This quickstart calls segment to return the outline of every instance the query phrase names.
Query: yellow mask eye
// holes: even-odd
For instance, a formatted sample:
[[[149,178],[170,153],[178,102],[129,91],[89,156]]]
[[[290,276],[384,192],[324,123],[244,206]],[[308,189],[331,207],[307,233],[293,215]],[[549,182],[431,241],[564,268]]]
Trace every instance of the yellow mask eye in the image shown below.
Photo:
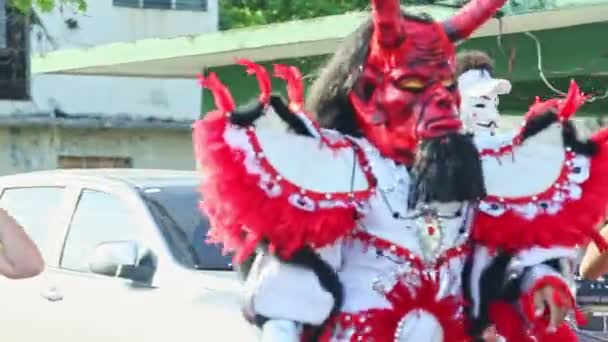
[[[447,88],[453,87],[455,84],[455,83],[454,79],[446,79],[441,82],[442,86],[443,86]]]
[[[405,78],[399,81],[398,81],[397,85],[400,89],[412,91],[418,91],[424,88],[425,84],[419,79],[415,78]]]

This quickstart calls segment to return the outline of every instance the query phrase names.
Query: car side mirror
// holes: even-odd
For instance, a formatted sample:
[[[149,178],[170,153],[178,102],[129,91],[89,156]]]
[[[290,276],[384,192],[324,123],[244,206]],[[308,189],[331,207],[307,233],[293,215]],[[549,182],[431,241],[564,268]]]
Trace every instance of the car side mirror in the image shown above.
[[[107,276],[124,278],[143,283],[150,283],[156,269],[156,259],[149,251],[140,257],[141,252],[138,243],[134,241],[110,241],[101,243],[96,247],[89,260],[89,269],[94,273]]]

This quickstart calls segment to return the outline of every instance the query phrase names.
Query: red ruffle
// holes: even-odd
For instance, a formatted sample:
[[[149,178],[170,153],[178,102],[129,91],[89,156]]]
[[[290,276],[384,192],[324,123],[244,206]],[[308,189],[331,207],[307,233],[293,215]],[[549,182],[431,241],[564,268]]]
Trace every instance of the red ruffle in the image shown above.
[[[492,248],[503,248],[510,251],[530,248],[534,246],[544,247],[559,246],[573,247],[586,244],[590,238],[601,248],[608,247],[605,241],[597,231],[598,225],[602,223],[605,218],[608,207],[608,157],[608,144],[604,144],[597,155],[593,156],[591,162],[589,179],[580,185],[582,190],[582,197],[578,200],[566,200],[561,210],[555,215],[540,213],[532,220],[527,219],[510,210],[497,217],[478,211],[474,226],[474,237],[481,243]]]
[[[421,285],[416,288],[414,295],[401,281],[386,295],[386,299],[391,303],[392,309],[374,309],[354,314],[344,313],[333,319],[320,340],[321,342],[330,341],[336,325],[343,331],[353,329],[354,333],[350,338],[351,342],[362,341],[394,341],[397,330],[400,322],[408,313],[418,309],[423,310],[433,315],[441,325],[445,342],[469,342],[469,338],[464,325],[464,317],[460,316],[459,309],[462,305],[462,301],[456,297],[447,297],[440,300],[436,299],[439,284],[424,278]]]
[[[271,198],[259,187],[260,176],[248,173],[244,165],[245,152],[232,149],[226,143],[223,136],[228,124],[227,117],[220,112],[212,112],[203,120],[197,121],[194,126],[193,138],[196,158],[205,174],[200,188],[204,198],[201,207],[210,218],[210,241],[223,244],[225,252],[235,252],[235,262],[239,263],[251,255],[259,243],[263,240],[270,243],[270,250],[287,259],[297,250],[305,246],[323,247],[334,242],[354,228],[356,211],[354,207],[342,208],[320,209],[313,211],[306,211],[289,204],[286,194]]]
[[[509,342],[576,342],[578,339],[574,331],[567,324],[563,324],[553,333],[549,333],[544,329],[527,329],[527,326],[519,313],[513,305],[505,302],[495,302],[490,305],[489,312],[491,320],[496,326],[497,332]]]
[[[539,319],[535,315],[535,308],[533,296],[539,290],[547,286],[552,286],[554,289],[554,300],[557,304],[572,308],[575,304],[575,300],[571,293],[569,288],[563,280],[554,276],[545,276],[536,281],[532,288],[526,293],[522,294],[521,302],[522,310],[527,320],[532,323],[532,328],[529,332],[536,337],[539,342],[547,341],[566,342],[578,340],[575,334],[569,326],[565,323],[561,324],[556,331],[551,333],[547,331],[549,324],[549,314],[548,309]]]

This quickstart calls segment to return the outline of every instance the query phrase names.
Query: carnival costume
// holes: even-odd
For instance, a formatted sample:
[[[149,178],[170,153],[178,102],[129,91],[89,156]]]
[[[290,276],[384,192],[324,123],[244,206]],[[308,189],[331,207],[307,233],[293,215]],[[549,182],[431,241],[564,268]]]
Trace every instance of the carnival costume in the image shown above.
[[[572,304],[569,261],[577,244],[593,239],[600,247],[607,247],[593,226],[603,218],[608,200],[608,163],[604,131],[585,142],[579,141],[568,119],[585,99],[573,83],[569,98],[535,103],[527,114],[521,130],[509,143],[475,140],[461,132],[462,124],[458,117],[459,96],[455,76],[455,42],[466,38],[502,6],[506,0],[474,0],[443,24],[402,13],[398,1],[372,0],[373,18],[344,42],[313,86],[305,109],[301,76],[296,68],[276,64],[274,75],[287,81],[289,104],[272,95],[266,69],[248,61],[240,61],[258,78],[261,94],[254,106],[237,108],[228,89],[211,73],[200,82],[214,94],[216,109],[194,124],[195,155],[204,173],[202,208],[211,220],[210,238],[235,254],[235,263],[255,259],[247,274],[245,316],[261,327],[264,341],[474,341],[492,324],[507,341],[528,341],[532,336],[542,341],[569,341],[575,338],[564,323],[556,332],[547,332],[546,314],[538,318],[533,314],[532,292],[550,283],[563,305]],[[273,128],[269,121],[276,116],[285,123],[285,131]],[[555,145],[534,144],[539,136],[554,138]]]

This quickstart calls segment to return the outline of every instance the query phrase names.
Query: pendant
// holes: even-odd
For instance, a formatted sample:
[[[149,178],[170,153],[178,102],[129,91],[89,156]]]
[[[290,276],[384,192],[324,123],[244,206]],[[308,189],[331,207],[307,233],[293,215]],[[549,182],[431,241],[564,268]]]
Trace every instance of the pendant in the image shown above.
[[[417,236],[420,243],[424,258],[427,262],[434,260],[441,246],[443,235],[440,219],[438,219],[436,214],[431,210],[427,210],[424,214],[416,220],[417,230]]]

